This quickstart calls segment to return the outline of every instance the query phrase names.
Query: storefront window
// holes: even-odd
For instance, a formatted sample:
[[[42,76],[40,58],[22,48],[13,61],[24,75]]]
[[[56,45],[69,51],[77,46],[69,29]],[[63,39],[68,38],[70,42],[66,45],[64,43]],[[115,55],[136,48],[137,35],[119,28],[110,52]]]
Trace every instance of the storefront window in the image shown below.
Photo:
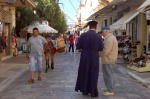
[[[0,31],[2,34],[3,30],[3,25],[1,21],[0,23]]]
[[[147,53],[150,53],[150,21],[148,21],[147,30]]]
[[[10,24],[6,23],[5,22],[4,29],[4,34],[5,42],[6,46],[4,55],[10,55]]]
[[[138,24],[137,20],[138,20],[136,16],[132,21],[132,40],[133,42],[137,41],[137,24]]]
[[[137,24],[135,22],[133,30],[134,39],[133,40],[134,42],[137,41]]]

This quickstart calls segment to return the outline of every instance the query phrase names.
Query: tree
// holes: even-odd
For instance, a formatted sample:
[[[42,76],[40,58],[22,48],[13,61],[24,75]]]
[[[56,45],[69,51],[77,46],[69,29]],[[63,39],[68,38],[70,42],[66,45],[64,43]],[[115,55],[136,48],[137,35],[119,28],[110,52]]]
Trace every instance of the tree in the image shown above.
[[[28,8],[20,8],[15,11],[18,13],[16,13],[17,18],[16,19],[16,29],[17,35],[20,31],[20,29],[22,29],[27,26],[30,25],[31,22],[38,20],[37,16],[35,15],[32,9]],[[17,15],[19,12],[20,14],[20,16]]]
[[[53,1],[50,2],[50,0],[37,0],[38,3],[36,9],[37,13],[41,20],[45,20],[49,21],[51,26],[57,30],[60,32],[58,33],[65,33],[67,30],[67,22],[65,18],[64,14],[61,10],[57,3]]]
[[[19,19],[18,17],[16,21],[17,32],[19,32],[19,30],[29,25],[31,22],[36,21],[46,20],[49,21],[50,25],[50,26],[59,31],[59,33],[65,33],[67,30],[67,22],[64,14],[63,11],[62,11],[57,3],[53,1],[50,2],[50,0],[36,0],[37,4],[36,8],[34,8],[35,11],[36,9],[36,14],[34,14],[33,9],[30,8],[21,8],[17,9],[16,13],[17,12],[21,11],[21,15]]]

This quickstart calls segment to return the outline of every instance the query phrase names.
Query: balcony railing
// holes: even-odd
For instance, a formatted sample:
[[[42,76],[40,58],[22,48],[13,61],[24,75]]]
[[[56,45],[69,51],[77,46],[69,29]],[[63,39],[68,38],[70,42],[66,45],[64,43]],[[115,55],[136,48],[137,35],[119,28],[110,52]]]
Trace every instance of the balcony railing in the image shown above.
[[[17,2],[17,0],[0,0],[0,3],[5,3],[12,4],[16,4]]]
[[[0,22],[11,23],[11,18],[12,20],[11,16],[11,13],[8,11],[6,11],[1,8],[0,9]]]

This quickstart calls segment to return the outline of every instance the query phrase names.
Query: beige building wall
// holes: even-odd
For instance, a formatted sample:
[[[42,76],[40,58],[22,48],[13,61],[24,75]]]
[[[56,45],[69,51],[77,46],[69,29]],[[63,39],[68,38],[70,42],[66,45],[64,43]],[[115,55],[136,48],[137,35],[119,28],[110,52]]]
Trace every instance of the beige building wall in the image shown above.
[[[98,22],[97,28],[97,32],[101,31],[102,25],[102,20],[98,19],[96,20],[94,20]]]
[[[6,13],[7,11],[7,14],[5,18],[7,19],[2,23],[4,23],[4,27],[3,34],[4,35],[7,37],[7,42],[6,40],[7,47],[5,52],[4,55],[9,55],[12,53],[11,42],[12,44],[11,40],[12,42],[11,37],[11,36],[14,31],[13,31],[16,26],[16,21],[15,17],[16,7],[14,6],[9,6],[4,3],[3,5],[4,5],[3,9]]]
[[[4,6],[4,10],[9,12],[11,16],[10,22],[11,26],[10,28],[12,29],[12,27],[16,27],[16,16],[15,15],[16,11],[16,7],[12,6],[10,7],[6,6],[5,8]]]
[[[147,47],[147,25],[146,14],[141,14],[141,19],[142,19],[141,24],[141,28],[142,42],[142,48],[145,44]],[[143,51],[142,50],[142,52],[143,52]]]

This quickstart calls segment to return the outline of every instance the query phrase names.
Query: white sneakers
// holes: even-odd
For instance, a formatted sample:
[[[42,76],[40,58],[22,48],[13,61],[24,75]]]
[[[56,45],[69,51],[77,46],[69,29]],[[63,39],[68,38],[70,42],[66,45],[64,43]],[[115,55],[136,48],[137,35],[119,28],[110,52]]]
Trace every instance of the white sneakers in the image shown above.
[[[101,89],[103,90],[103,95],[106,96],[113,96],[114,95],[114,91],[113,93],[108,92],[106,88]]]
[[[115,93],[111,93],[107,91],[102,93],[104,94],[102,95],[107,96],[113,96],[114,94]]]

